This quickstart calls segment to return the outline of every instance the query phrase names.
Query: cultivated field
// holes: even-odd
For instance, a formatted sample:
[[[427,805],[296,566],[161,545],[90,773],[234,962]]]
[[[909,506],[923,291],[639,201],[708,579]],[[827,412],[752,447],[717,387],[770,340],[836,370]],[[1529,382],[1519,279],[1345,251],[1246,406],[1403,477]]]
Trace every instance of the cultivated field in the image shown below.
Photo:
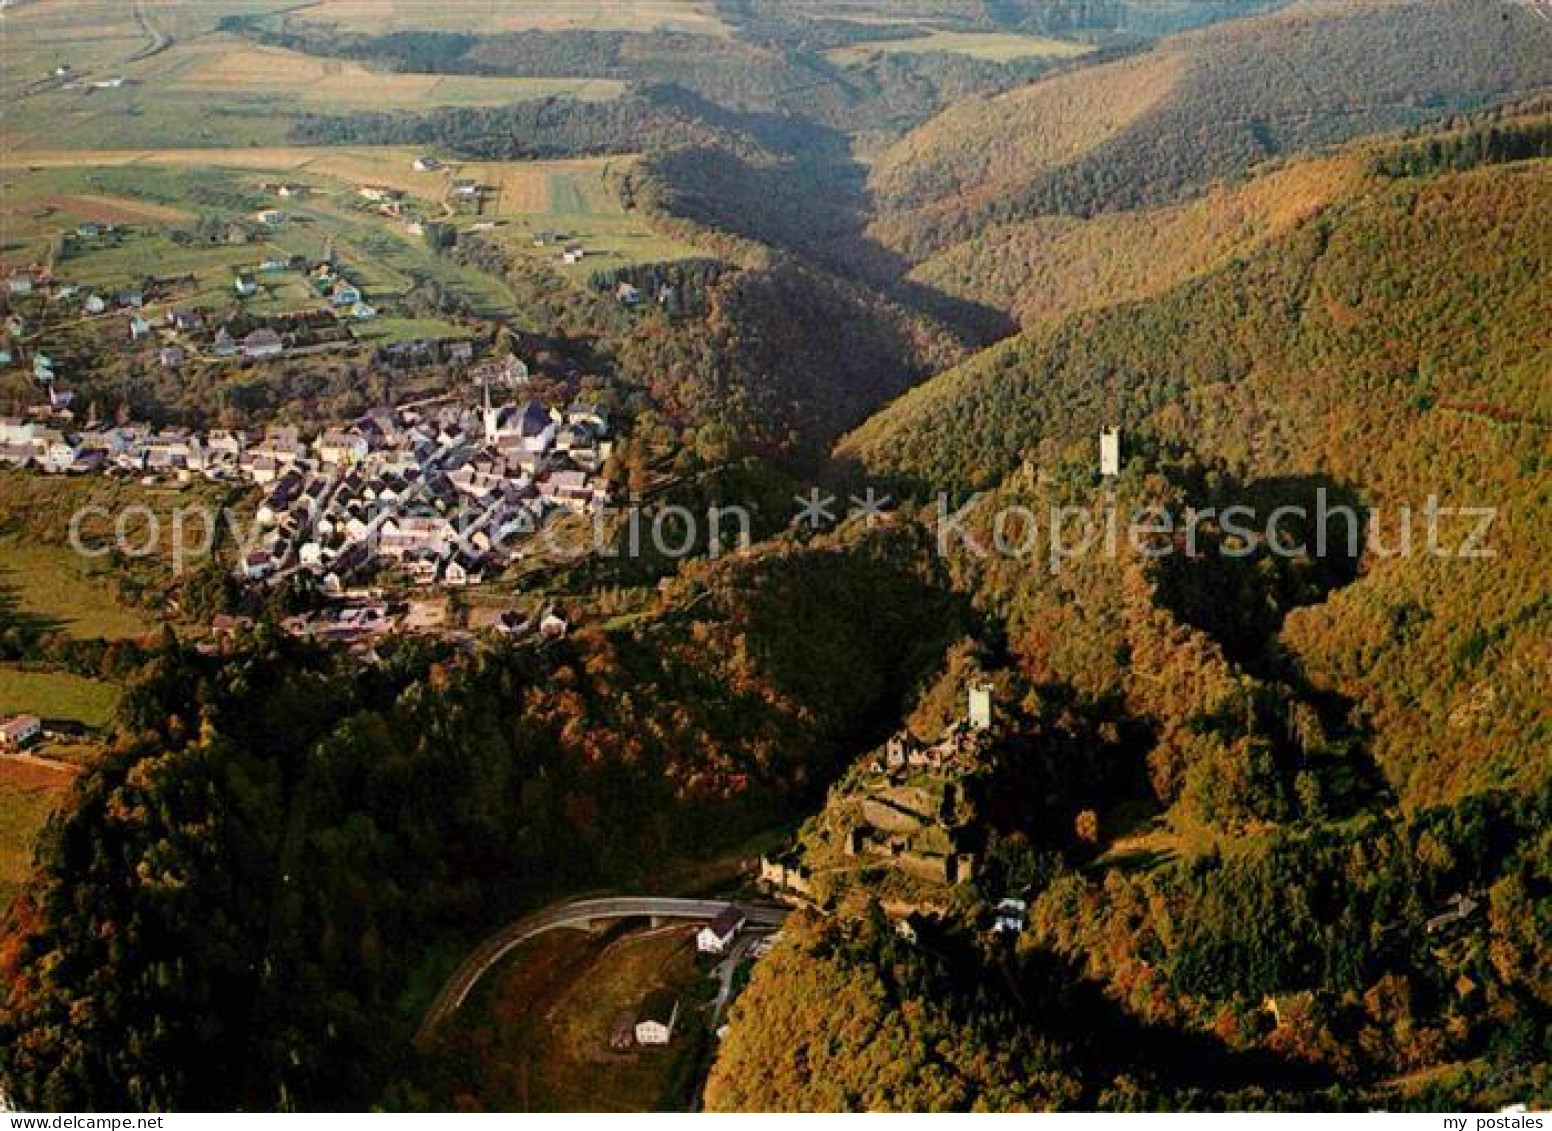
[[[833,62],[844,65],[861,62],[881,54],[919,54],[933,52],[960,54],[995,62],[1006,62],[1030,58],[1071,58],[1085,54],[1093,49],[1085,44],[1041,36],[1006,33],[982,33],[949,31],[934,29],[924,35],[854,44],[827,52],[827,57]]]
[[[496,280],[436,256],[405,223],[372,212],[356,193],[357,183],[388,184],[388,170],[409,169],[411,151],[367,157],[335,151],[241,150],[210,153],[199,151],[75,152],[8,156],[28,163],[6,171],[7,246],[0,250],[0,268],[44,259],[62,236],[99,209],[79,205],[82,196],[113,202],[129,228],[111,239],[71,240],[55,259],[58,275],[87,288],[105,290],[131,285],[146,277],[194,277],[193,289],[179,289],[178,305],[222,311],[237,305],[231,284],[238,271],[253,272],[262,261],[298,254],[317,259],[330,243],[372,303],[387,302],[410,291],[419,277],[430,278],[464,296],[477,311],[499,313],[510,309],[511,297]],[[273,228],[258,226],[251,241],[239,244],[175,241],[171,227],[191,228],[195,215],[184,212],[182,224],[132,222],[128,216],[138,208],[165,210],[172,199],[194,202],[200,212],[244,220],[260,209],[282,207],[288,218]],[[257,272],[260,292],[243,303],[253,313],[270,314],[316,308],[322,302],[298,272]],[[429,218],[443,216],[439,189],[446,181],[437,177],[434,184],[422,184],[420,212]],[[276,198],[272,186],[280,177],[313,190],[305,199],[287,201]],[[371,327],[379,337],[391,327]]]
[[[363,337],[398,338],[422,331],[458,332],[452,324],[405,318],[383,308],[425,279],[457,294],[481,316],[513,316],[520,305],[504,281],[433,254],[413,224],[435,221],[480,228],[523,258],[542,258],[577,284],[601,267],[688,257],[697,249],[664,238],[621,209],[605,182],[610,161],[449,164],[435,173],[413,171],[414,150],[400,147],[299,147],[287,144],[296,114],[490,105],[559,94],[586,99],[615,98],[622,85],[608,80],[486,77],[377,71],[356,61],[318,57],[258,44],[218,28],[225,16],[291,13],[302,19],[371,33],[413,28],[482,31],[579,28],[727,32],[710,0],[554,3],[540,0],[329,0],[301,5],[279,0],[31,0],[7,12],[0,48],[9,111],[0,122],[0,270],[55,260],[62,277],[87,287],[125,287],[147,277],[193,277],[193,291],[179,291],[180,304],[229,310],[233,275],[276,255],[318,256],[330,245],[385,318],[359,328]],[[172,237],[172,230],[278,207],[287,213],[287,223],[234,246]],[[282,272],[266,274],[245,308],[260,314],[284,313],[319,305],[303,280]],[[403,215],[383,216],[357,196],[361,185],[381,185],[408,194]],[[86,221],[124,226],[127,233],[91,247],[64,237]],[[584,262],[564,265],[554,244],[535,247],[537,233],[554,233],[588,248]],[[454,199],[456,178],[476,179],[488,189],[477,203]],[[272,183],[283,179],[312,189],[305,200],[277,201]]]
[[[60,276],[91,288],[125,287],[147,276],[194,276],[195,287],[179,304],[220,310],[233,307],[232,278],[267,258],[297,254],[317,258],[329,244],[364,290],[366,300],[380,306],[408,293],[418,278],[429,278],[463,296],[475,311],[492,317],[519,314],[518,304],[502,281],[433,253],[407,225],[411,219],[447,222],[500,243],[516,256],[543,260],[579,285],[598,269],[692,257],[698,249],[655,232],[640,216],[623,210],[608,184],[611,172],[630,157],[524,162],[452,162],[438,171],[420,174],[411,167],[418,150],[401,147],[318,148],[280,146],[226,149],[11,150],[0,154],[6,239],[0,249],[0,270],[56,256]],[[237,245],[175,242],[168,227],[190,227],[199,213],[243,219],[264,208],[279,208],[287,220]],[[313,308],[321,303],[297,274],[260,273],[260,293],[244,303],[247,309],[266,314]],[[69,242],[61,256],[60,238],[85,220],[109,220],[130,227],[113,241]],[[398,219],[380,214],[357,193],[361,185],[381,185],[407,193],[406,214]],[[407,337],[426,327],[387,319],[360,327],[365,337]],[[474,180],[486,188],[478,207],[458,203],[451,189],[457,179]],[[581,243],[588,253],[578,264],[564,264],[559,255],[567,243]],[[280,200],[273,190],[278,181],[307,187],[307,196]],[[440,333],[458,332],[441,323]]]
[[[617,97],[623,86],[614,81],[573,78],[455,76],[379,71],[353,61],[317,57],[256,43],[214,29],[218,16],[241,12],[266,12],[283,5],[216,0],[213,4],[166,1],[146,6],[147,23],[135,19],[131,4],[65,3],[61,0],[37,0],[7,14],[0,49],[4,78],[1,89],[10,103],[0,138],[8,146],[78,147],[187,145],[219,146],[283,144],[297,114],[496,105],[560,94],[593,101]],[[60,65],[72,68],[67,76],[52,75]]]
[[[65,672],[9,663],[0,665],[0,715],[31,713],[49,720],[63,720],[96,729],[104,727],[110,722],[120,696],[119,688],[109,683]]]
[[[706,1036],[697,990],[706,980],[698,971],[689,926],[678,926],[655,932],[626,935],[609,943],[564,932],[543,936],[519,948],[451,1022],[451,1041],[472,1041],[481,1051],[466,1062],[467,1087],[481,1105],[492,1110],[610,1111],[687,1109],[695,1058]],[[616,1018],[634,1017],[644,995],[658,985],[674,989],[680,996],[680,1021],[668,1048],[636,1048],[622,1053],[609,1048],[609,1040]]]
[[[31,867],[35,839],[49,816],[65,797],[73,779],[71,774],[41,767],[0,759],[0,919],[20,892]]]
[[[130,639],[140,638],[153,630],[149,613],[123,604],[103,577],[91,571],[68,548],[12,538],[0,539],[0,607],[38,626],[79,638]],[[4,709],[6,688],[0,690],[0,712]],[[68,515],[62,515],[61,526],[68,521]]]
[[[603,99],[617,96],[623,85],[609,80],[487,77],[374,71],[357,62],[311,56],[280,48],[257,45],[233,36],[216,35],[166,54],[167,62],[145,77],[145,83],[161,87],[167,94],[189,94],[262,101],[272,111],[292,106],[320,112],[357,109],[421,109],[443,106],[499,105],[531,98],[564,94],[582,98]]]
[[[480,0],[439,0],[434,4],[419,0],[320,0],[297,13],[310,22],[336,25],[347,30],[379,33],[415,29],[454,31],[502,32],[579,29],[633,31],[670,30],[720,36],[730,31],[717,15],[712,0]]]

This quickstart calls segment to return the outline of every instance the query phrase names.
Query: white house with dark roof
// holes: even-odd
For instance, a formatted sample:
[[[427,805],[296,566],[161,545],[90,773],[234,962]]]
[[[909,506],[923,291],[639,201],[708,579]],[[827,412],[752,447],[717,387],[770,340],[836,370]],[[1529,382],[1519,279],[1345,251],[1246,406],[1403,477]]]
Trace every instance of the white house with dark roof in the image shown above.
[[[697,950],[702,953],[719,955],[725,953],[747,921],[745,913],[735,905],[730,904],[722,910],[712,922],[700,929],[696,935]]]
[[[669,1044],[676,1024],[679,1011],[679,1000],[670,990],[661,989],[653,991],[645,996],[638,1011],[634,1032],[637,1044],[645,1046],[663,1046]]]

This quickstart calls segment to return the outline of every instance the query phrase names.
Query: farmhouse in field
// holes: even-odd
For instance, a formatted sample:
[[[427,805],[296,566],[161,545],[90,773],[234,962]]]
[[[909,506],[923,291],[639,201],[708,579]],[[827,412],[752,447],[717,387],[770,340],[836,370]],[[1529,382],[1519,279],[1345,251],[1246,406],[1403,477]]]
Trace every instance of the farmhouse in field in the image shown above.
[[[701,953],[721,955],[726,951],[747,921],[746,915],[736,905],[727,905],[712,922],[698,931],[696,937],[697,950]]]
[[[171,311],[167,316],[167,323],[173,330],[185,333],[195,331],[203,327],[204,321],[200,315],[190,310],[183,308],[178,308]]]
[[[643,1046],[663,1046],[670,1042],[679,1012],[678,997],[670,990],[658,988],[645,996],[638,1011],[635,1032],[636,1042]]]
[[[23,749],[38,739],[42,732],[42,722],[37,716],[22,714],[0,723],[0,749],[17,750]]]

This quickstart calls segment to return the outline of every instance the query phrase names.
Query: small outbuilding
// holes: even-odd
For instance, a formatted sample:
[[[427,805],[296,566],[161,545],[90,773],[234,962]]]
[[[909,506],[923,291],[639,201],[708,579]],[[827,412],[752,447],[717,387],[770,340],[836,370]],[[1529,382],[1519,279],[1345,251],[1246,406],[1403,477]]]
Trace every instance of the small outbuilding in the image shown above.
[[[634,1032],[636,1042],[643,1046],[662,1046],[670,1043],[679,1012],[679,1003],[676,995],[669,989],[656,989],[645,996],[638,1011]]]

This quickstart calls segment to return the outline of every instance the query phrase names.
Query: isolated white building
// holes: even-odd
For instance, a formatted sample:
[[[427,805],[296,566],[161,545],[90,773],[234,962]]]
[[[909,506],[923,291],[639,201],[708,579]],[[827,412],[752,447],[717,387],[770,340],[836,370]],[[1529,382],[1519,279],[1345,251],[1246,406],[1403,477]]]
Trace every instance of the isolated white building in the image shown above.
[[[734,905],[729,905],[721,911],[712,922],[698,931],[696,937],[697,950],[702,953],[715,954],[724,954],[746,922],[746,915]]]
[[[670,1042],[679,1011],[678,999],[670,991],[654,991],[645,998],[640,1009],[635,1027],[636,1043],[645,1046],[663,1046]]]

